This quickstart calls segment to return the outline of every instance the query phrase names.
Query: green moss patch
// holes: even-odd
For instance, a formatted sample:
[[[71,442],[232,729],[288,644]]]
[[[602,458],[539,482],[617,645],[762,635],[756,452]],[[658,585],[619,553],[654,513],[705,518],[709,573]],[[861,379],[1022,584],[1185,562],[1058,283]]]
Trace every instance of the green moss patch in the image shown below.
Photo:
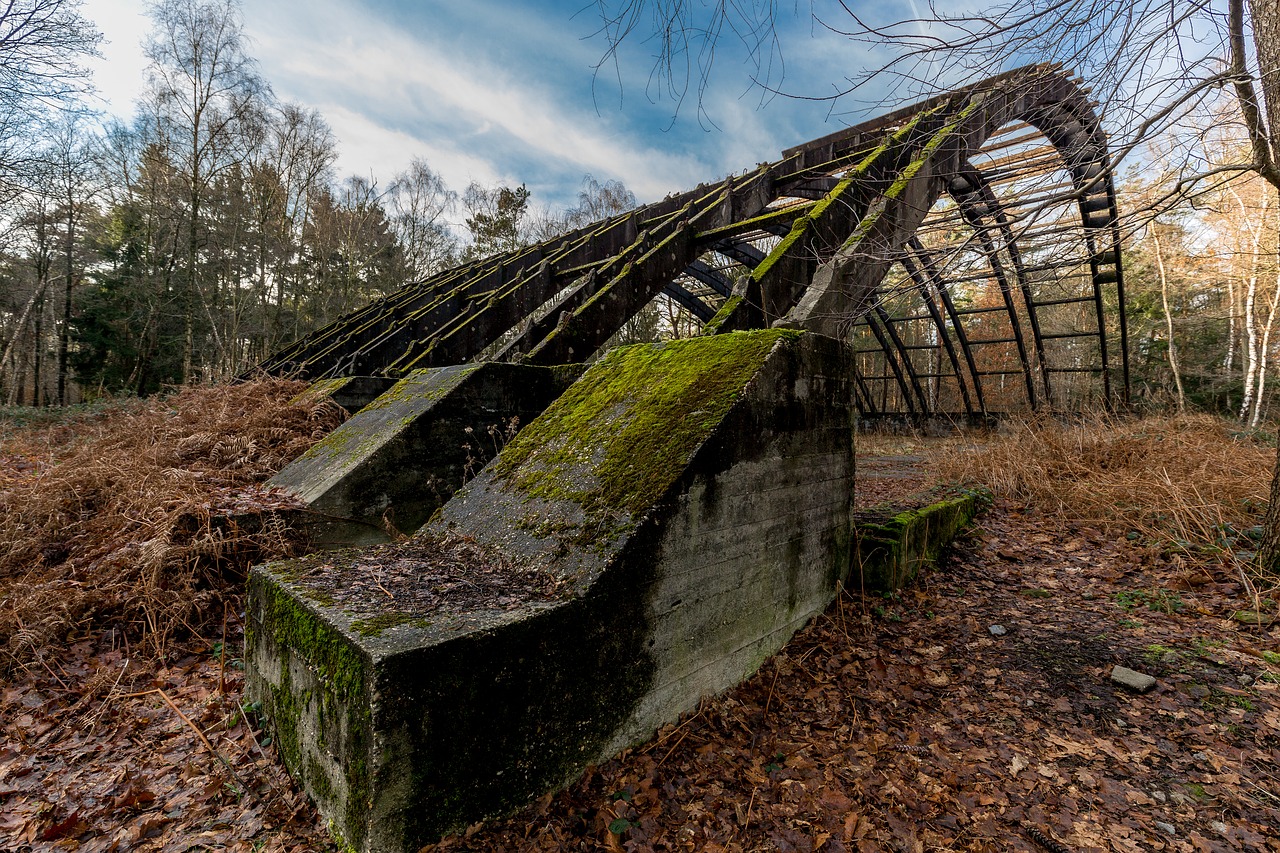
[[[337,377],[327,379],[317,380],[290,400],[291,404],[311,403],[324,398],[330,398],[339,391],[342,387],[350,382],[350,377]]]
[[[305,780],[314,797],[333,791],[332,783],[304,746],[305,717],[319,724],[324,749],[341,757],[347,792],[345,807],[348,831],[358,832],[371,788],[367,758],[372,738],[368,694],[372,661],[290,592],[288,582],[259,567],[250,576],[250,596],[259,610],[264,637],[251,633],[246,637],[247,659],[255,656],[254,646],[266,642],[281,663],[281,683],[269,685],[259,696],[286,765],[298,777]],[[316,677],[314,689],[293,683],[288,660],[298,658]]]
[[[794,340],[800,333],[788,330],[766,330],[618,348],[594,366],[538,419],[528,426],[501,452],[495,474],[527,495],[550,501],[573,501],[592,520],[624,514],[638,519],[659,499],[738,398],[742,390],[779,342]]]
[[[282,587],[278,578],[264,578],[259,581],[257,593],[262,602],[262,624],[269,627],[273,635],[272,639],[277,647],[291,649],[310,663],[333,689],[337,696],[344,699],[359,697],[364,689],[365,674],[369,661],[335,630],[326,624]]]
[[[723,305],[701,330],[700,335],[705,336],[711,336],[716,335],[731,317],[743,300],[743,296],[733,295],[726,299]]]
[[[922,569],[933,564],[963,528],[991,503],[991,494],[985,490],[951,489],[927,494],[919,498],[920,506],[906,509],[888,508],[862,513],[855,523],[854,583],[860,582],[863,588],[880,591],[896,589],[911,581]]]

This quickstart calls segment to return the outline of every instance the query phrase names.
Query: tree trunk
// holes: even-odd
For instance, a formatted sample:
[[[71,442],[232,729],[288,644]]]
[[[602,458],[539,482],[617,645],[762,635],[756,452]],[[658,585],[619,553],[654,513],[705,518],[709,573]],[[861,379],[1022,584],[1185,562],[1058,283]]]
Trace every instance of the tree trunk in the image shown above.
[[[1263,535],[1258,552],[1258,561],[1263,572],[1272,577],[1280,576],[1280,443],[1278,443],[1276,464],[1271,483],[1268,505],[1262,525]]]
[[[1258,333],[1255,312],[1259,257],[1258,253],[1259,247],[1255,232],[1254,245],[1250,257],[1250,271],[1245,283],[1244,326],[1247,344],[1243,372],[1243,394],[1239,413],[1239,417],[1242,422],[1246,421],[1254,399],[1258,359]]]
[[[1280,5],[1273,0],[1249,0],[1255,48],[1258,60],[1260,84],[1263,96],[1265,121],[1268,132],[1263,139],[1264,143],[1269,142],[1272,169],[1280,163],[1280,84]],[[1267,179],[1280,189],[1274,173]]]
[[[1273,0],[1249,0],[1254,41],[1263,96],[1262,110],[1258,110],[1257,99],[1252,96],[1252,86],[1243,87],[1238,82],[1235,89],[1240,96],[1255,162],[1255,170],[1280,191],[1280,43],[1280,5]],[[1273,470],[1269,502],[1263,524],[1263,535],[1258,554],[1258,563],[1262,572],[1273,577],[1280,577],[1280,443],[1278,443],[1277,461]],[[1244,33],[1242,0],[1230,0],[1229,18],[1233,68],[1237,73],[1245,69]]]
[[[17,343],[21,337],[34,308],[40,303],[48,282],[47,278],[41,276],[36,288],[24,307],[23,311],[14,326],[14,331],[3,353],[0,357],[0,365],[4,365],[14,354]],[[15,368],[13,378],[14,385],[18,385],[19,379]]]
[[[1265,401],[1266,376],[1270,360],[1271,336],[1280,306],[1280,270],[1278,270],[1265,325],[1263,330],[1255,403],[1252,417],[1249,425],[1255,428],[1259,426],[1263,413]],[[1280,208],[1278,208],[1276,217],[1277,235],[1280,236]],[[1263,214],[1270,212],[1268,207]]]
[[[1168,298],[1168,278],[1161,244],[1157,229],[1159,224],[1153,222],[1151,227],[1161,288],[1162,304],[1166,322],[1168,344],[1167,349],[1169,363],[1176,387],[1178,413],[1185,412],[1185,393],[1180,374],[1180,367],[1174,333],[1174,326]]]
[[[74,205],[68,205],[65,262],[65,285],[62,306],[62,320],[59,332],[59,341],[57,371],[57,400],[59,406],[66,406],[67,402],[68,356],[69,344],[69,327],[72,311],[72,299],[74,280],[74,244],[75,236]]]
[[[48,403],[47,393],[42,402],[44,361],[43,356],[44,332],[44,320],[48,307],[45,300],[42,296],[35,318],[33,334],[32,383],[31,405],[38,407]]]
[[[199,213],[199,195],[195,187],[195,177],[193,180],[190,201],[190,219],[187,244],[187,273],[182,307],[184,327],[182,370],[182,385],[189,385],[192,381],[194,357],[194,320],[196,295],[196,267],[198,252],[197,220]]]

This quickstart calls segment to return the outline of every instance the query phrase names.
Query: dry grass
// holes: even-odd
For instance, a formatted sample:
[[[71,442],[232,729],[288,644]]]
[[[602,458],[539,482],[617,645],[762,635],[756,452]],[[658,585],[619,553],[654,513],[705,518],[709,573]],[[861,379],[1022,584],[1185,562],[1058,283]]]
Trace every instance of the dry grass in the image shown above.
[[[215,605],[231,579],[238,579],[252,561],[289,552],[293,541],[277,510],[286,504],[259,484],[342,421],[343,411],[326,400],[293,400],[305,383],[270,379],[243,384],[192,389],[72,425],[6,425],[0,447],[9,474],[0,478],[0,647],[17,661],[28,660],[79,630],[116,624],[157,652],[174,632],[222,611]]]
[[[1025,502],[1051,517],[1094,525],[1120,533],[1134,532],[1193,550],[1217,547],[1236,532],[1243,533],[1261,522],[1276,450],[1258,438],[1241,433],[1232,423],[1207,414],[1129,419],[1095,416],[1071,425],[1047,419],[1007,422],[1000,432],[979,442],[957,443],[951,452],[936,457],[936,468],[944,479],[983,484],[1000,497]]]

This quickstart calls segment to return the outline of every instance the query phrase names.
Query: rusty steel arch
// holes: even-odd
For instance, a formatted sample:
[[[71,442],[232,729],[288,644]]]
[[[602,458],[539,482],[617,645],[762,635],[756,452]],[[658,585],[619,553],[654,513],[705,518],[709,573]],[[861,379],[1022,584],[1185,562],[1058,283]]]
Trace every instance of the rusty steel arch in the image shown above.
[[[778,325],[852,339],[865,363],[857,376],[858,406],[866,414],[986,414],[1009,408],[1069,407],[1091,396],[1112,407],[1128,402],[1127,337],[1116,199],[1106,140],[1092,104],[1077,80],[1054,66],[1025,67],[787,150],[782,158],[715,185],[704,185],[541,243],[449,269],[360,309],[271,356],[259,369],[316,378],[356,375],[399,376],[420,368],[491,359],[550,364],[586,360],[598,350],[638,311],[661,294],[697,318],[703,335]],[[1070,232],[1074,254],[1046,260],[1042,245],[1057,229]],[[976,252],[985,259],[985,270],[969,273],[949,266],[949,259]],[[995,375],[1018,377],[1022,397],[994,394]],[[982,339],[974,331],[1003,315],[1008,339]],[[974,307],[975,288],[994,284],[1000,304]],[[1011,365],[985,366],[997,344],[1017,351]],[[946,241],[961,222],[971,235],[954,246]],[[1088,308],[1091,326],[1071,325],[1083,307]],[[1079,212],[1069,224],[1062,221],[1063,203]]]

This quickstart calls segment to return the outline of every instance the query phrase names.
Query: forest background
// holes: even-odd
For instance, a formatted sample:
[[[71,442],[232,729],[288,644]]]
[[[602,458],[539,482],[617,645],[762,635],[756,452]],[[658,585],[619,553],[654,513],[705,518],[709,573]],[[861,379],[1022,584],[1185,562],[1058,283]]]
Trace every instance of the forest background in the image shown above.
[[[355,308],[448,266],[551,236],[637,203],[625,185],[584,175],[576,206],[561,211],[542,207],[523,185],[451,187],[421,158],[387,180],[336,173],[337,142],[323,115],[308,106],[278,101],[250,54],[239,6],[231,0],[170,0],[152,5],[145,92],[131,121],[102,120],[87,107],[92,81],[80,61],[93,53],[100,38],[74,2],[26,0],[31,16],[5,15],[7,67],[29,74],[5,87],[5,118],[0,137],[0,402],[35,406],[74,403],[119,394],[147,394],[172,385],[217,382],[243,373],[276,349]],[[1206,98],[1131,155],[1120,188],[1128,237],[1126,259],[1134,399],[1140,407],[1194,407],[1260,425],[1270,412],[1269,374],[1280,340],[1273,332],[1280,306],[1280,208],[1275,189],[1255,174],[1229,168],[1247,157],[1249,143],[1235,97]],[[626,331],[630,341],[690,333],[697,323],[685,310],[660,296]],[[1188,168],[1219,176],[1181,192]]]
[[[274,516],[289,505],[257,484],[341,420],[322,400],[291,403],[302,384],[278,380],[217,386],[300,334],[439,268],[544,237],[636,204],[626,186],[585,176],[572,207],[549,211],[519,182],[451,187],[423,159],[383,181],[339,173],[334,131],[311,106],[281,102],[258,70],[235,0],[161,0],[153,5],[146,92],[131,122],[103,122],[86,106],[97,34],[74,0],[18,0],[0,7],[0,400],[4,442],[0,443],[0,598],[0,716],[9,721],[0,753],[0,834],[13,843],[105,848],[202,842],[231,849],[308,850],[325,847],[325,825],[283,773],[238,674],[244,570],[297,546]],[[753,837],[799,841],[798,820],[826,840],[870,849],[920,833],[933,846],[1008,850],[1014,830],[1047,850],[1054,834],[1084,849],[1146,849],[1148,839],[1170,837],[1171,849],[1262,849],[1277,809],[1275,575],[1250,576],[1273,437],[1280,201],[1258,169],[1232,71],[1218,52],[1196,77],[1195,62],[1169,72],[1175,108],[1111,144],[1128,155],[1120,173],[1134,401],[1142,410],[1205,409],[1218,415],[1009,425],[989,448],[860,439],[859,451],[899,460],[927,452],[951,467],[944,480],[986,482],[999,501],[951,565],[915,588],[881,597],[846,597],[751,682],[508,823],[472,828],[439,849],[618,849],[669,836],[705,850]],[[1145,21],[1150,28],[1110,28],[1107,15],[1088,15],[1100,32],[1149,34],[1148,54],[1183,42],[1162,16],[1169,9],[1214,10],[1215,4],[1070,0],[1069,8]],[[1143,59],[1080,70],[1106,104],[1139,111],[1160,100],[1124,88],[1151,83]],[[693,333],[698,322],[661,296],[623,331],[629,341]],[[1143,698],[1104,685],[1112,663],[1150,670],[1166,684]],[[600,0],[616,9],[724,9],[713,0]],[[980,80],[1009,54],[976,49],[955,71]],[[227,538],[215,520],[244,512],[263,517],[262,529]],[[809,758],[815,743],[857,748],[835,761]],[[1060,0],[1010,0],[998,10],[1058,7]],[[860,500],[888,499],[860,472]],[[185,384],[178,394],[118,400]],[[974,728],[955,727],[951,709],[961,708]],[[673,88],[702,97],[697,77]],[[1005,646],[986,625],[1012,627]]]

